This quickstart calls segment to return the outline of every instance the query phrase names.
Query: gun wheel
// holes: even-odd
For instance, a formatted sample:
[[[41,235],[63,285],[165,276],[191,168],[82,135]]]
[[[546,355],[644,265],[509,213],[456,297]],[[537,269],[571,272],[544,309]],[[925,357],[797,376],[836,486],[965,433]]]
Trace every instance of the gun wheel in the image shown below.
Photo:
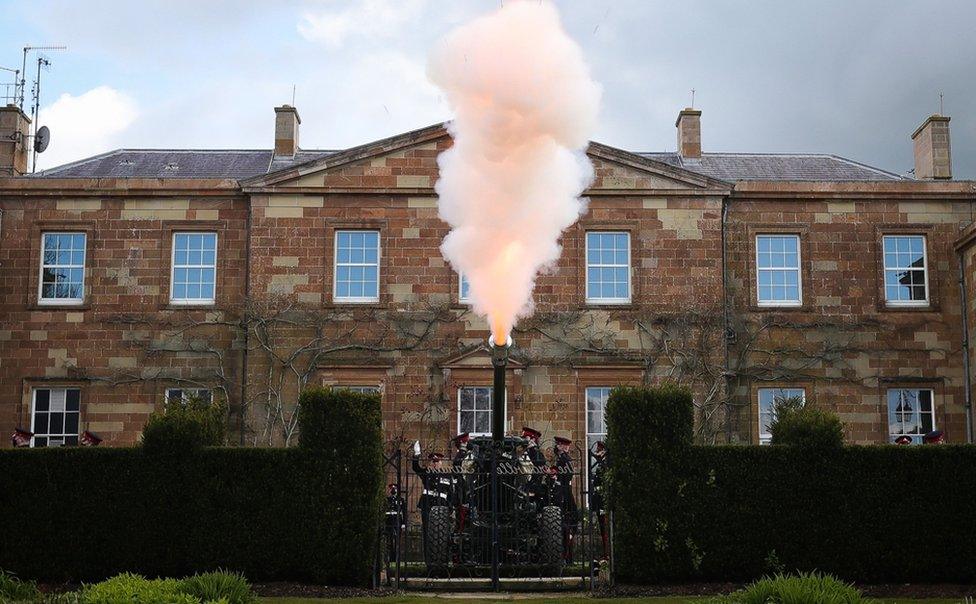
[[[556,506],[547,506],[542,509],[539,539],[540,562],[543,564],[557,566],[563,562],[563,533],[562,510]]]
[[[435,506],[430,509],[426,530],[427,566],[434,568],[446,567],[451,557],[450,549],[452,526],[451,509],[446,506]]]

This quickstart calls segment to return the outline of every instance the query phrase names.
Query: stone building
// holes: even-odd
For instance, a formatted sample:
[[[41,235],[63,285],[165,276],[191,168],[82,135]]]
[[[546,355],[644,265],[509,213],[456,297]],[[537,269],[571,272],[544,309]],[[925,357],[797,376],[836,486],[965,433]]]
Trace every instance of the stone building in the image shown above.
[[[276,107],[273,150],[118,150],[27,176],[18,145],[1,148],[0,166],[14,166],[0,184],[0,433],[29,428],[36,446],[76,443],[81,430],[96,431],[110,445],[133,444],[149,414],[170,400],[194,395],[226,401],[234,443],[278,444],[294,442],[297,395],[308,384],[379,390],[387,436],[441,443],[458,431],[488,432],[491,370],[484,346],[487,326],[467,306],[464,280],[447,265],[438,248],[448,228],[437,218],[436,156],[452,142],[441,124],[344,150],[301,150],[297,109]],[[562,237],[563,255],[552,271],[539,277],[535,292],[537,314],[517,327],[508,388],[507,425],[514,430],[525,425],[590,443],[602,436],[605,395],[615,385],[673,380],[693,388],[702,442],[764,442],[773,401],[789,395],[840,414],[851,443],[879,443],[940,428],[953,443],[970,439],[971,330],[976,325],[974,183],[952,180],[947,117],[932,116],[914,133],[916,178],[908,178],[832,155],[702,153],[700,110],[679,113],[677,153],[635,153],[592,142],[588,151],[596,169],[588,213]],[[20,111],[7,107],[0,123],[26,129]]]

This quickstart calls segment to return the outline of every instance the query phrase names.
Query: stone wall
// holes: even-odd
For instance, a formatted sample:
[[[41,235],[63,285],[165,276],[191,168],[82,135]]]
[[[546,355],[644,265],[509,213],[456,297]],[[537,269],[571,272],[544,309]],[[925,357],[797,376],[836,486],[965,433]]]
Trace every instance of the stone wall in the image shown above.
[[[167,183],[128,183],[106,196],[83,192],[100,186],[88,181],[74,193],[53,187],[35,195],[1,195],[0,278],[0,434],[29,424],[30,390],[41,385],[81,387],[81,426],[101,433],[109,444],[135,443],[147,414],[162,405],[166,387],[210,387],[229,402],[233,440],[249,444],[291,444],[296,436],[295,402],[305,385],[373,386],[382,389],[384,430],[389,438],[421,439],[441,447],[458,429],[458,388],[491,384],[490,362],[481,346],[488,335],[484,321],[458,300],[459,278],[438,251],[448,227],[436,216],[436,157],[451,141],[427,132],[403,145],[329,157],[270,183],[178,194],[160,191]],[[955,443],[965,438],[959,302],[954,241],[971,218],[970,201],[939,201],[937,183],[917,183],[927,194],[884,196],[873,183],[775,183],[739,190],[678,169],[594,144],[595,175],[587,214],[563,235],[561,260],[536,281],[536,314],[517,326],[509,384],[508,426],[514,431],[524,424],[582,441],[586,432],[585,388],[673,380],[693,388],[698,436],[702,442],[758,440],[757,389],[762,386],[803,386],[810,402],[839,412],[854,443],[883,442],[888,438],[884,390],[905,384],[934,389],[938,424]],[[218,230],[218,300],[211,308],[173,308],[168,298],[171,233],[183,229]],[[78,307],[37,306],[40,233],[47,228],[88,232],[87,299]],[[882,303],[880,243],[883,233],[921,233],[928,237],[930,306],[893,310]],[[755,234],[762,232],[796,232],[801,238],[803,305],[797,308],[760,308],[755,301]],[[632,303],[594,306],[585,300],[585,231],[622,230],[631,234]],[[345,228],[380,231],[380,301],[367,304],[337,303],[333,298],[335,231]],[[728,288],[723,287],[722,199],[728,200]]]
[[[37,387],[78,387],[81,391],[81,429],[97,432],[112,444],[134,444],[149,413],[162,404],[166,387],[209,386],[233,405],[239,399],[240,363],[235,331],[219,323],[233,320],[243,304],[246,206],[241,197],[173,198],[59,196],[55,197],[0,197],[3,219],[0,241],[0,429],[7,436],[17,426],[30,427],[31,390]],[[170,255],[173,232],[183,230],[215,230],[218,234],[218,262],[217,305],[189,310],[169,305]],[[78,305],[38,305],[41,234],[47,231],[86,232],[85,299]],[[184,332],[178,326],[204,322],[207,326]]]
[[[857,443],[888,442],[886,389],[902,387],[932,388],[935,396],[936,424],[952,442],[965,441],[964,377],[961,359],[961,312],[954,244],[961,228],[972,220],[969,202],[867,199],[751,199],[746,195],[731,202],[728,245],[731,295],[736,330],[734,395],[739,408],[733,432],[744,440],[758,439],[757,389],[761,387],[805,387],[808,403],[838,412],[845,424],[849,441]],[[769,232],[800,234],[803,305],[797,308],[760,308],[756,302],[756,234]],[[930,304],[922,307],[892,307],[885,304],[883,281],[882,235],[919,234],[926,236]]]

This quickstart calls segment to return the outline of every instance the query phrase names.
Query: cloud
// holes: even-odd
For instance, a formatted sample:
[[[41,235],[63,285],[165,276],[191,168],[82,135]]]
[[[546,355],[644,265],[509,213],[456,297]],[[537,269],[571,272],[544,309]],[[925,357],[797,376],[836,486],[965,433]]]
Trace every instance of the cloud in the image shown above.
[[[38,168],[51,167],[107,151],[119,145],[123,134],[133,123],[139,115],[138,105],[131,97],[108,86],[100,86],[79,95],[63,94],[51,104],[41,109],[38,124],[46,126],[51,130],[51,142],[47,150],[38,156]]]
[[[302,144],[308,148],[353,146],[438,122],[449,118],[449,112],[438,90],[427,80],[423,58],[399,52],[383,50],[365,53],[338,69],[309,74],[303,83],[299,83],[297,104],[302,114]]]
[[[344,45],[348,38],[358,35],[367,38],[388,37],[401,32],[402,27],[419,16],[425,8],[426,0],[400,0],[396,2],[385,0],[359,0],[339,10],[325,10],[305,11],[298,26],[299,33],[308,41],[324,43],[329,46],[338,48]]]

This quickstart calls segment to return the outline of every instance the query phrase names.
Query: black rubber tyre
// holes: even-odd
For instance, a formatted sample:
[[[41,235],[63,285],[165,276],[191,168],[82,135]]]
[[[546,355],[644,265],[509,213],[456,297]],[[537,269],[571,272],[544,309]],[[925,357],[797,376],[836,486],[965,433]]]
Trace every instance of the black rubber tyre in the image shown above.
[[[545,506],[542,511],[539,529],[539,547],[540,563],[547,565],[555,566],[563,563],[563,533],[562,510],[556,506]]]
[[[427,549],[427,566],[434,568],[446,567],[452,557],[450,549],[451,543],[452,524],[451,509],[446,506],[435,506],[430,509],[427,525],[426,545]]]

